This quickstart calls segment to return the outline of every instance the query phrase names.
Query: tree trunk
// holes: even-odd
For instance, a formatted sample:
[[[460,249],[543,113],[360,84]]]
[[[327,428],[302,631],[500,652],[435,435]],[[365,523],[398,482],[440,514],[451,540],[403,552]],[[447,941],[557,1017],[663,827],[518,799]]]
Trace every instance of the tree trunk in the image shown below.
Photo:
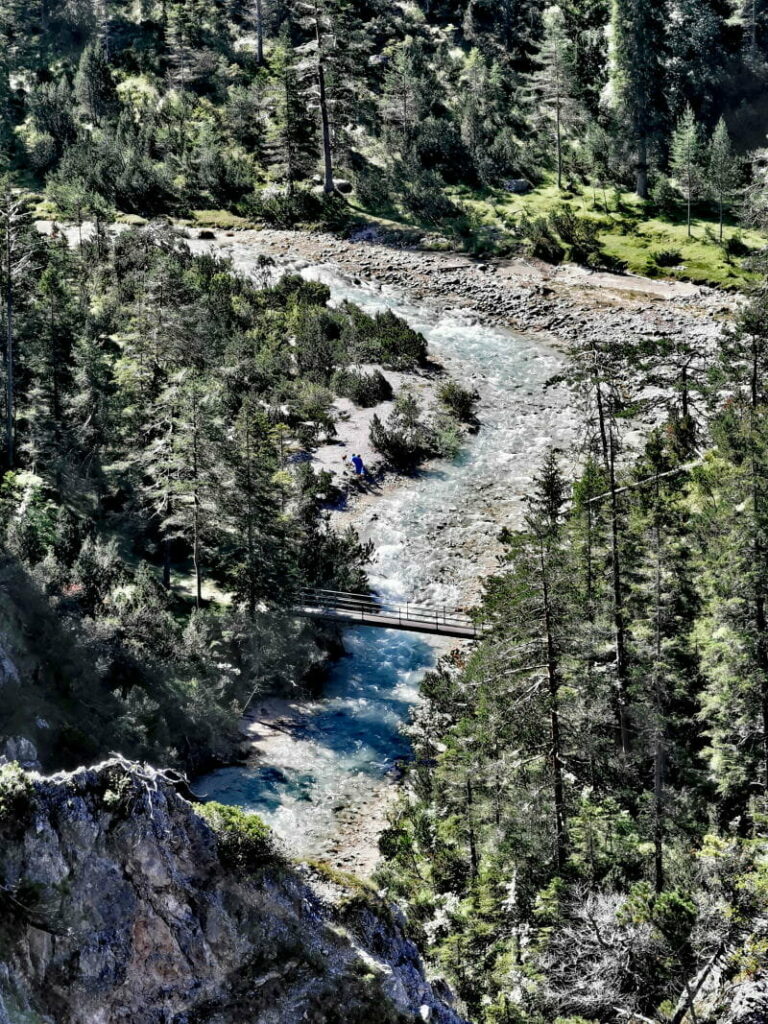
[[[760,689],[762,744],[762,768],[764,793],[768,794],[768,622],[766,618],[766,598],[764,585],[765,561],[765,547],[763,539],[763,516],[764,498],[760,485],[760,472],[755,454],[755,419],[759,402],[759,381],[760,377],[758,341],[753,337],[751,351],[750,399],[751,409],[750,427],[752,452],[751,458],[752,496],[754,523],[754,558],[756,573],[755,612],[754,621],[757,640],[756,658],[760,677]]]
[[[470,859],[470,872],[473,879],[477,877],[479,863],[474,826],[474,803],[472,783],[469,773],[466,779],[466,798],[468,829],[468,835]]]
[[[257,62],[260,67],[264,62],[264,56],[263,39],[264,35],[263,28],[263,0],[255,0],[256,21],[257,43]]]
[[[558,94],[556,105],[556,141],[557,163],[557,184],[558,190],[562,190],[562,140],[561,117],[561,102]]]
[[[542,575],[547,655],[547,670],[550,706],[550,728],[551,750],[550,757],[553,776],[553,796],[555,816],[556,861],[558,872],[562,872],[565,865],[567,848],[567,829],[565,805],[560,726],[558,701],[559,677],[557,653],[552,629],[551,606],[545,554],[542,549],[540,559]]]
[[[5,354],[6,370],[6,460],[8,470],[13,469],[15,461],[14,444],[14,344],[13,321],[14,308],[13,299],[13,272],[10,203],[6,225],[6,269],[6,350]]]
[[[162,577],[163,586],[166,590],[170,590],[171,586],[171,546],[170,541],[167,537],[163,542],[163,579]]]
[[[647,139],[645,135],[641,135],[638,141],[638,155],[635,172],[636,182],[636,194],[644,200],[648,198],[648,168]]]
[[[655,622],[653,684],[655,707],[654,740],[654,787],[653,810],[654,874],[654,887],[656,893],[662,893],[664,886],[663,841],[664,837],[663,775],[665,758],[664,729],[664,704],[660,678],[661,654],[661,538],[658,518],[659,512],[659,482],[657,473],[656,484],[656,503],[654,533],[655,559],[655,584],[654,588]]]
[[[688,238],[691,238],[691,213],[692,191],[692,185],[690,179],[690,173],[687,191],[687,234]]]
[[[323,188],[325,193],[330,194],[334,192],[333,160],[330,122],[328,112],[324,69],[322,58],[318,56],[318,76],[320,100],[324,169],[324,183]]]
[[[319,95],[319,103],[321,118],[322,138],[324,169],[324,192],[330,194],[334,192],[333,157],[330,120],[328,110],[322,43],[320,20],[317,8],[315,8],[315,22],[317,53],[317,68]]]
[[[626,635],[624,617],[619,543],[618,502],[615,471],[615,455],[612,428],[607,428],[601,384],[598,380],[596,389],[600,436],[605,466],[609,479],[611,518],[611,565],[616,663],[616,673],[618,689],[618,720],[622,753],[626,756],[629,751],[629,734],[627,718],[627,672]]]

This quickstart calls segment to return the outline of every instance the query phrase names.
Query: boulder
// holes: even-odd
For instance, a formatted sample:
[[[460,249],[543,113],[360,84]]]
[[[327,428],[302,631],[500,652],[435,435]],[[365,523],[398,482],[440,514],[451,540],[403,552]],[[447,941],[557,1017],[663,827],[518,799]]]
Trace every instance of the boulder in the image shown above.
[[[508,179],[503,182],[503,186],[506,191],[515,194],[525,194],[532,190],[533,186],[527,179],[521,178],[516,179]]]

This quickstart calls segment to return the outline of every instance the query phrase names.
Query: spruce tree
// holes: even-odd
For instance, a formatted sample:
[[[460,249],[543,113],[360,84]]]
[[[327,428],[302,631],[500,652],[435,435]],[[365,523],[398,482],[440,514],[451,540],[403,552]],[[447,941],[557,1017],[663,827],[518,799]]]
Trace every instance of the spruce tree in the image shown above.
[[[719,119],[709,144],[707,154],[707,184],[710,194],[718,204],[719,226],[719,242],[723,242],[723,229],[724,207],[739,186],[739,162],[734,153],[726,124],[723,118]]]
[[[102,121],[115,111],[117,104],[117,93],[105,49],[101,42],[94,42],[87,45],[82,54],[75,79],[75,96],[86,117],[96,125],[100,125]]]
[[[633,148],[636,192],[643,199],[648,198],[648,172],[652,147],[658,134],[663,113],[663,62],[666,12],[665,0],[613,0],[611,20],[611,83],[614,100],[622,117],[626,119],[628,140]]]
[[[536,58],[537,68],[531,79],[531,90],[538,109],[545,111],[550,124],[555,146],[555,159],[557,187],[562,190],[563,172],[563,133],[573,124],[576,108],[574,97],[573,66],[573,52],[563,13],[559,6],[550,6],[543,14],[543,36]]]
[[[693,200],[703,192],[703,164],[704,156],[700,129],[692,108],[688,106],[678,123],[671,142],[670,164],[679,186],[686,200],[687,224],[688,237],[691,238],[691,210]]]

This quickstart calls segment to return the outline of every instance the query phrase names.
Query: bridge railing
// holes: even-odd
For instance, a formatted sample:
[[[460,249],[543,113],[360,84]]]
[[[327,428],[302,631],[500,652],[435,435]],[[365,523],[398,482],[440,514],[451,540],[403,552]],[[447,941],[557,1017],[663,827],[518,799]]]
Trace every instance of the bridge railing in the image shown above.
[[[381,601],[375,596],[328,590],[306,588],[301,591],[300,600],[304,606],[319,611],[327,611],[364,622],[378,617],[397,620],[401,624],[419,624],[439,630],[440,627],[465,630],[475,635],[480,635],[484,631],[484,627],[468,616],[451,613],[445,606],[440,608],[430,607],[410,603],[400,604],[391,604]]]

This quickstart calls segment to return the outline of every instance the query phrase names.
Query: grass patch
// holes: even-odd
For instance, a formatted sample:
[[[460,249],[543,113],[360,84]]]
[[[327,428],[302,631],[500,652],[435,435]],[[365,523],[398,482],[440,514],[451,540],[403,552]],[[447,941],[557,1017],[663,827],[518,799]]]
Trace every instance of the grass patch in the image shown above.
[[[465,222],[460,228],[452,222],[438,225],[422,222],[401,208],[394,210],[388,219],[373,216],[356,202],[352,207],[372,224],[386,231],[420,229],[428,235],[443,232],[447,247],[483,254],[501,256],[528,251],[530,239],[526,234],[526,225],[550,218],[564,208],[593,225],[607,266],[623,266],[630,272],[645,276],[664,277],[719,287],[729,290],[742,289],[757,280],[757,275],[743,268],[741,256],[732,255],[745,247],[748,252],[764,248],[768,241],[760,232],[741,229],[733,219],[727,220],[722,245],[717,242],[718,224],[713,211],[703,205],[697,209],[692,226],[692,237],[688,238],[683,202],[670,216],[662,213],[630,192],[605,191],[582,187],[574,191],[562,192],[553,183],[545,183],[525,195],[511,194],[502,189],[457,186],[444,189],[446,197],[462,212]],[[672,266],[655,262],[654,253],[680,252],[680,262]]]
[[[380,896],[374,884],[355,875],[337,868],[325,861],[312,859],[303,862],[313,871],[327,881],[344,890],[345,894],[338,904],[338,908],[349,924],[349,917],[365,911],[372,913],[389,924],[393,924],[392,912],[389,906]]]
[[[224,230],[242,230],[255,227],[252,222],[244,218],[225,210],[194,210],[191,214],[191,223],[196,226]]]
[[[141,227],[146,225],[150,222],[145,218],[139,215],[131,213],[118,213],[115,217],[115,221],[118,223],[125,224],[130,226]]]

